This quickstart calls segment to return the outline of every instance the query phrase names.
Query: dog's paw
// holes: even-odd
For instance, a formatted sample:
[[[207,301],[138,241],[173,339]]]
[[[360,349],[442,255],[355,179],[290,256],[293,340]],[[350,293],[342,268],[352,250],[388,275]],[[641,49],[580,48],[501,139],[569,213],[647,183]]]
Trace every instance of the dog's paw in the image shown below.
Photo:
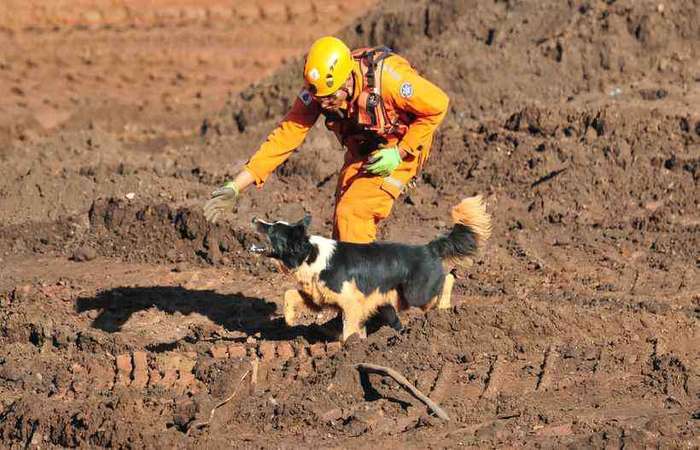
[[[288,326],[292,326],[296,325],[297,317],[297,309],[299,304],[303,301],[298,291],[294,290],[287,290],[284,295],[284,316],[285,322]]]
[[[289,326],[295,326],[297,321],[297,314],[296,310],[293,305],[286,303],[285,304],[284,311],[284,315],[285,323]]]
[[[400,320],[397,319],[395,322],[389,324],[390,327],[396,331],[399,332],[403,330],[403,326]]]
[[[292,313],[292,314],[285,312],[284,318],[287,326],[292,327],[296,325],[296,318],[295,314]]]

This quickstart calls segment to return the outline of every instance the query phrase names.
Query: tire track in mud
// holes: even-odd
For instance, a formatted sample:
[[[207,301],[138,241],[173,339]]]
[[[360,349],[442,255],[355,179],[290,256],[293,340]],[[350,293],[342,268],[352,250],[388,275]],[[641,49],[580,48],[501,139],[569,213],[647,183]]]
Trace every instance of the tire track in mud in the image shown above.
[[[471,400],[471,406],[475,407],[481,403],[498,402],[506,397],[527,398],[535,402],[553,397],[573,395],[579,389],[601,392],[593,396],[593,402],[607,394],[610,388],[621,392],[651,385],[658,395],[667,396],[667,401],[685,406],[696,404],[700,390],[697,381],[687,383],[691,377],[684,361],[675,354],[669,353],[659,356],[652,350],[648,353],[652,345],[627,346],[616,346],[609,349],[605,345],[583,348],[572,348],[565,345],[552,344],[540,353],[519,354],[517,358],[502,354],[480,356],[472,362],[460,367],[468,376],[460,378],[459,387],[464,397]]]
[[[652,340],[614,343],[594,342],[584,345],[560,342],[534,345],[529,339],[520,343],[530,350],[482,353],[467,361],[443,364],[440,369],[431,373],[423,368],[413,373],[425,380],[423,386],[455,419],[458,434],[497,439],[503,433],[502,428],[517,424],[528,429],[532,439],[565,438],[590,429],[612,430],[620,435],[639,421],[630,411],[642,404],[635,397],[659,398],[673,411],[686,411],[700,392],[698,384],[689,372],[688,362],[668,352],[665,342]],[[315,386],[327,369],[357,358],[375,343],[355,343],[347,347],[337,342],[303,344],[293,341],[252,340],[250,335],[247,342],[216,341],[205,349],[200,345],[197,351],[152,351],[136,350],[120,353],[109,363],[99,346],[75,353],[76,361],[84,361],[87,353],[91,355],[86,364],[71,363],[68,378],[63,380],[54,398],[72,401],[113,393],[121,398],[126,391],[148,396],[159,395],[175,416],[181,429],[208,409],[196,398],[221,398],[228,391],[230,370],[259,363],[257,390],[278,399],[287,398],[281,386],[284,382]],[[425,419],[422,406],[414,405],[406,416],[385,413],[383,417],[375,407],[362,417],[362,399],[355,399],[339,413],[328,411],[329,420],[337,430],[344,430],[343,421],[357,424],[352,417],[360,417],[378,434],[389,434],[395,429],[410,430]],[[201,368],[211,364],[230,368],[218,375],[218,380],[201,376]],[[474,423],[477,414],[496,419]],[[439,321],[449,318],[449,314],[431,316]],[[664,427],[679,427],[677,418]],[[352,391],[349,385],[340,383],[340,389]],[[252,404],[241,414],[248,414]],[[346,417],[342,422],[332,417]],[[564,406],[573,402],[576,408]],[[339,353],[341,359],[332,358]]]
[[[264,369],[279,368],[289,362],[293,364],[287,376],[295,379],[307,377],[311,374],[309,365],[314,359],[330,357],[342,349],[340,342],[317,343],[308,345],[295,345],[287,341],[274,342],[263,341],[252,345],[240,344],[212,345],[207,355],[194,352],[172,352],[160,353],[137,351],[116,355],[113,366],[107,367],[96,364],[85,367],[74,362],[71,366],[72,379],[65,381],[77,394],[85,391],[84,381],[86,376],[91,378],[94,384],[93,388],[110,390],[124,388],[137,390],[161,388],[180,394],[187,392],[195,393],[207,386],[195,378],[195,365],[204,360],[218,360],[231,359],[246,364],[258,359]]]

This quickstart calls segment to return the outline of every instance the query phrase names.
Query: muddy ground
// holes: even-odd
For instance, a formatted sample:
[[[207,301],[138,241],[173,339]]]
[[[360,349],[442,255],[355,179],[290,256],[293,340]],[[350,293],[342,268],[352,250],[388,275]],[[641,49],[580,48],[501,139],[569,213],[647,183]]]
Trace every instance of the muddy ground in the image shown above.
[[[1,16],[0,260],[0,442],[7,448],[87,447],[246,448],[368,448],[540,447],[549,448],[698,448],[700,444],[700,50],[700,1],[597,1],[384,1],[372,8],[338,6],[341,2],[287,4],[260,1],[257,9],[241,11],[227,2],[162,1],[139,7],[137,2],[81,2],[77,9]],[[313,215],[313,232],[328,235],[336,176],[343,152],[320,126],[262,190],[247,191],[234,214],[217,226],[206,225],[200,209],[210,190],[236,172],[285,111],[299,87],[300,55],[317,34],[337,30],[354,45],[386,43],[400,52],[451,95],[451,108],[418,185],[400,199],[381,230],[382,238],[422,243],[449,228],[448,209],[464,196],[483,193],[495,223],[493,237],[471,267],[460,268],[451,310],[403,315],[404,331],[397,332],[376,322],[368,339],[340,344],[321,333],[318,325],[331,317],[307,317],[301,326],[286,328],[280,314],[281,294],[292,283],[269,262],[246,250],[256,239],[248,226],[253,216],[296,220],[306,211]],[[394,367],[445,409],[452,420],[444,423],[392,381],[352,369],[360,361]]]

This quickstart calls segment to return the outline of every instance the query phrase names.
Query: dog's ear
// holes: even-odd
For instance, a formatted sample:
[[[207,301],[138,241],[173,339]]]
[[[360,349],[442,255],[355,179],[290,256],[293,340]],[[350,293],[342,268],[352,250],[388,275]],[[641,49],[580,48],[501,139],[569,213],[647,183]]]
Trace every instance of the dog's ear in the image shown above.
[[[261,220],[254,217],[252,221],[252,224],[255,229],[259,232],[264,234],[268,233],[269,230],[272,224],[266,222]]]
[[[301,225],[306,231],[310,225],[312,218],[308,213],[305,213],[304,217],[294,225],[298,226]]]

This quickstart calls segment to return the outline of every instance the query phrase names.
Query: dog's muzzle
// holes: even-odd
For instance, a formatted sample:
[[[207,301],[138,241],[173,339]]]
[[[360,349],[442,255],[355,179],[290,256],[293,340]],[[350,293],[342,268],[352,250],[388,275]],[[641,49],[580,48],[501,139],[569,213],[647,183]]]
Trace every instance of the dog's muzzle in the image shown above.
[[[252,243],[248,249],[251,253],[262,254],[268,256],[273,252],[271,246],[264,243]],[[271,225],[264,221],[258,219],[254,217],[251,224],[257,233],[262,234],[267,241],[267,228]]]
[[[253,253],[259,254],[263,254],[267,252],[268,249],[264,246],[260,246],[255,244],[251,244],[249,248],[249,251]]]

